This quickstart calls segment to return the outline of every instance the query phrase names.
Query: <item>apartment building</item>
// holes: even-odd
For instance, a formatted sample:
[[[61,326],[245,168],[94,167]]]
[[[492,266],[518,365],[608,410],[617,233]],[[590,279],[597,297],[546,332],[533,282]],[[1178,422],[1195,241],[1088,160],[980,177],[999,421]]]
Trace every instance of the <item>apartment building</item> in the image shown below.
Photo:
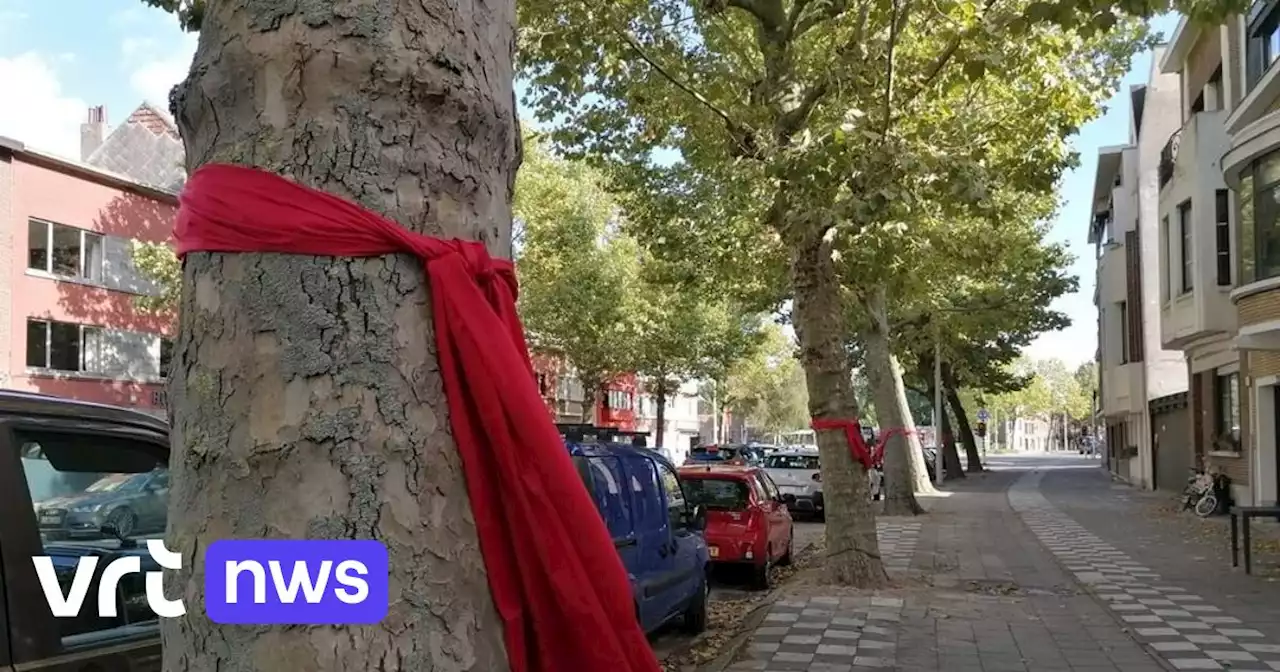
[[[81,135],[82,154],[79,160],[49,154],[15,139],[0,138],[0,387],[131,407],[159,415],[167,414],[163,383],[170,362],[172,317],[137,310],[136,296],[157,293],[160,288],[133,268],[131,240],[158,242],[170,239],[177,189],[183,178],[182,147],[173,125],[156,110],[144,104],[113,132],[107,133],[105,109],[91,108]]]
[[[1146,83],[1130,87],[1127,143],[1099,148],[1088,239],[1095,246],[1097,258],[1095,301],[1099,318],[1098,358],[1100,407],[1111,470],[1119,477],[1143,488],[1157,487],[1155,426],[1151,401],[1186,393],[1189,385],[1183,353],[1165,349],[1160,329],[1160,230],[1159,225],[1160,157],[1169,137],[1180,128],[1178,77],[1158,70],[1166,48],[1158,47]],[[1165,445],[1160,448],[1168,453],[1177,447]]]
[[[1230,144],[1227,129],[1231,91],[1241,89],[1240,34],[1227,26],[1202,26],[1182,20],[1160,62],[1161,72],[1178,78],[1180,94],[1174,106],[1180,125],[1168,138],[1162,150],[1159,169],[1160,283],[1160,331],[1163,347],[1184,352],[1190,384],[1189,396],[1191,451],[1179,453],[1184,460],[1170,460],[1170,478],[1180,478],[1174,468],[1200,464],[1222,471],[1232,479],[1236,499],[1249,499],[1250,470],[1242,440],[1241,363],[1236,341],[1238,322],[1231,296],[1237,284],[1237,200],[1224,179],[1221,161]]]
[[[1227,39],[1225,129],[1229,141],[1221,160],[1224,181],[1234,193],[1236,284],[1229,296],[1236,309],[1236,345],[1240,353],[1239,375],[1241,448],[1239,460],[1244,464],[1249,487],[1236,498],[1241,503],[1273,504],[1278,499],[1277,416],[1280,412],[1276,389],[1280,382],[1280,64],[1280,9],[1274,1],[1253,3],[1246,14],[1214,28]]]

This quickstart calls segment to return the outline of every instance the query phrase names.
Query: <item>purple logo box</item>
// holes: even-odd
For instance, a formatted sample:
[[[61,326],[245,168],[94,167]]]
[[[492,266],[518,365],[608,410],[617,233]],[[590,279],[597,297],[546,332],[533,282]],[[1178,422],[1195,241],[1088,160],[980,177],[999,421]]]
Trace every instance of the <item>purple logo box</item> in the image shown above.
[[[372,624],[380,622],[388,611],[389,560],[387,550],[381,542],[373,540],[219,540],[209,545],[204,555],[206,612],[211,621],[224,624],[265,625]]]

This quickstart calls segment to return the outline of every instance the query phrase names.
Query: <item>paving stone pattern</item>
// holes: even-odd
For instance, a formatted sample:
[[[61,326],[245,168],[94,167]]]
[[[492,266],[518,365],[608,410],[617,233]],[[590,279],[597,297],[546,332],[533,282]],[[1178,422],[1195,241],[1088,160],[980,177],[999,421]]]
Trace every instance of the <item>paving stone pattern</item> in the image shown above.
[[[806,670],[829,672],[857,667],[874,668],[894,668],[896,659],[897,624],[901,619],[903,599],[890,597],[812,597],[781,600],[771,606],[763,624],[756,630],[748,647],[750,658],[733,664],[731,670]]]
[[[903,572],[908,570],[914,556],[921,529],[922,523],[914,521],[906,522],[879,521],[877,528],[877,536],[879,541],[882,560],[887,570],[891,572]]]
[[[731,670],[812,670],[816,672],[848,671],[852,668],[895,668],[897,627],[904,604],[901,598],[860,596],[851,598],[813,597],[780,600],[772,605],[762,626],[757,629],[748,645],[749,659],[735,663]],[[921,529],[920,522],[879,521],[876,531],[887,570],[893,572],[905,571],[910,565]]]
[[[1280,645],[1269,641],[1261,631],[1248,627],[1239,619],[1224,612],[1201,596],[1161,580],[1160,575],[1085,529],[1051,503],[1038,489],[1044,472],[1029,472],[1011,487],[1008,494],[1009,503],[1044,546],[1128,626],[1131,633],[1177,670],[1232,670],[1236,672],[1260,672],[1280,670]]]

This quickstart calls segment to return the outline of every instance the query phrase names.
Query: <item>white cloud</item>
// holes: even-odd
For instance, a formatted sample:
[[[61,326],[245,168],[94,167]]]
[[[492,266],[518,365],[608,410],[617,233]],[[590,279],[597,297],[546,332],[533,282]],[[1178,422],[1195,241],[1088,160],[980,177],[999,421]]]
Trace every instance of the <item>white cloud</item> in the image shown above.
[[[170,89],[187,77],[197,43],[197,35],[185,32],[177,41],[177,45],[163,48],[158,40],[151,38],[129,38],[122,43],[122,54],[128,67],[132,68],[129,78],[131,88],[142,98],[162,110],[167,110]]]
[[[79,157],[79,126],[85,119],[88,106],[83,100],[62,92],[56,69],[50,60],[35,52],[27,52],[14,57],[0,58],[0,90],[19,94],[0,97],[0,134],[14,138],[34,147],[73,158]]]

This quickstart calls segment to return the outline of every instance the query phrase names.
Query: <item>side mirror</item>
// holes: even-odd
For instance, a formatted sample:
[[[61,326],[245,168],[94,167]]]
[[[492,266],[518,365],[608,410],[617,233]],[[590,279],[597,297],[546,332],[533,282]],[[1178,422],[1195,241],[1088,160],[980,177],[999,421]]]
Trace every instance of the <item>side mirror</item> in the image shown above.
[[[694,531],[701,532],[705,531],[707,524],[707,517],[705,508],[701,505],[696,505],[693,510],[691,522],[691,526]]]

